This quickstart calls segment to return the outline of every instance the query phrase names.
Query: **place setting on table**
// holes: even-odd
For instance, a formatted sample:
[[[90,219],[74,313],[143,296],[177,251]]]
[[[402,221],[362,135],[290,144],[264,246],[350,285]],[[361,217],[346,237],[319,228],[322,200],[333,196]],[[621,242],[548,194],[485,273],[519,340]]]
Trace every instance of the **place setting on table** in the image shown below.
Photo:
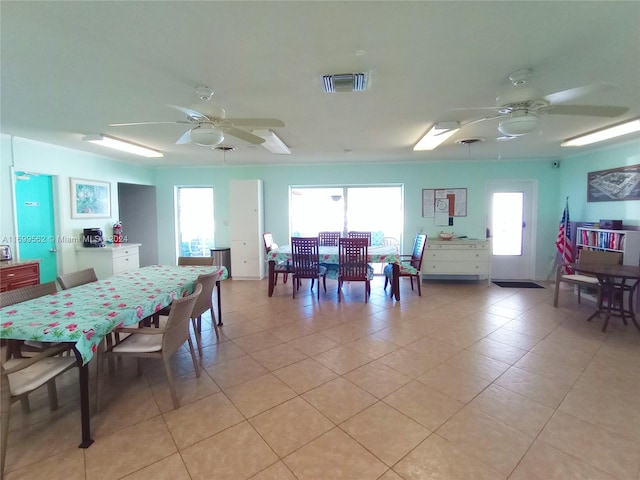
[[[199,275],[217,272],[219,281],[229,277],[225,266],[180,266],[152,265],[129,271],[101,280],[81,285],[15,304],[0,308],[0,339],[25,340],[52,343],[67,343],[72,344],[79,368],[82,432],[81,449],[91,446],[88,369],[88,364],[98,351],[101,340],[119,328],[136,325],[141,321],[168,306],[174,300],[193,293]]]

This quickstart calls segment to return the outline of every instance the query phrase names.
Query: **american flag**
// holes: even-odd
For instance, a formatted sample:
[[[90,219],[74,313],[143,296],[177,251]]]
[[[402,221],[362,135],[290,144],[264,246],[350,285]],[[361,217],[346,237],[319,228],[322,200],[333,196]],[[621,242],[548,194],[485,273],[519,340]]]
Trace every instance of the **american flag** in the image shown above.
[[[571,242],[569,221],[569,213],[568,198],[566,204],[560,223],[558,235],[556,243],[556,246],[561,257],[563,263],[573,263],[573,254]]]

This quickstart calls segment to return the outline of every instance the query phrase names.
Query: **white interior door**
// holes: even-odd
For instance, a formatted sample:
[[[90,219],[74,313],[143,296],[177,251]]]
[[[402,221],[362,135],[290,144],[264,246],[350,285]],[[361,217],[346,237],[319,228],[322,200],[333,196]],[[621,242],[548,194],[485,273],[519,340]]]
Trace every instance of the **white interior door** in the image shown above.
[[[503,180],[487,182],[487,227],[492,238],[492,278],[507,280],[535,279],[535,244],[537,193],[537,182],[532,180],[520,180],[514,181]]]

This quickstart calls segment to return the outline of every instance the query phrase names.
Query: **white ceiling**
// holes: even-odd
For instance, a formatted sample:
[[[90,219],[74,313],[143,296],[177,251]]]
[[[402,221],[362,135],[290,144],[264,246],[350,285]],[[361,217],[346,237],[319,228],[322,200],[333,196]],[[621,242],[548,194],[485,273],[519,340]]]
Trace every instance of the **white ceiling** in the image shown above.
[[[519,1],[365,2],[124,1],[45,2],[1,1],[1,132],[150,165],[196,165],[307,164],[325,162],[381,162],[513,158],[555,158],[569,154],[558,146],[566,138],[640,115],[640,2]],[[529,83],[546,94],[597,82],[612,82],[617,88],[571,101],[577,104],[626,106],[631,110],[617,119],[553,115],[541,117],[539,131],[516,140],[498,142],[497,120],[467,126],[433,152],[413,152],[412,147],[434,122],[448,120],[468,121],[482,116],[453,108],[494,106],[496,96],[511,89],[508,74],[523,67],[534,70]],[[291,155],[275,155],[232,138],[227,143],[239,148],[227,154],[194,145],[174,145],[186,127],[176,124],[110,128],[109,123],[184,120],[183,115],[166,104],[189,106],[200,101],[193,91],[197,85],[208,85],[216,91],[212,101],[225,107],[228,117],[269,117],[283,120],[286,126],[275,131],[291,150]],[[83,134],[106,133],[163,151],[164,159],[147,159],[114,153],[81,141]],[[320,75],[370,71],[370,87],[363,93],[324,94],[321,88]],[[456,139],[482,136],[487,141],[468,147],[455,144]]]

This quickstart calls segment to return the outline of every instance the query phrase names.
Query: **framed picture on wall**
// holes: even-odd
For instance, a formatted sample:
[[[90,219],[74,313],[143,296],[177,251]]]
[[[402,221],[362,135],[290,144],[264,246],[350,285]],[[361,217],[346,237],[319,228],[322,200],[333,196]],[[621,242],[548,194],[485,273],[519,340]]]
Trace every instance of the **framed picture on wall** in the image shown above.
[[[106,182],[73,178],[70,179],[71,218],[106,218],[111,217],[110,183]]]
[[[632,200],[640,200],[640,164],[599,171],[589,172],[587,175],[587,202],[594,202]]]

